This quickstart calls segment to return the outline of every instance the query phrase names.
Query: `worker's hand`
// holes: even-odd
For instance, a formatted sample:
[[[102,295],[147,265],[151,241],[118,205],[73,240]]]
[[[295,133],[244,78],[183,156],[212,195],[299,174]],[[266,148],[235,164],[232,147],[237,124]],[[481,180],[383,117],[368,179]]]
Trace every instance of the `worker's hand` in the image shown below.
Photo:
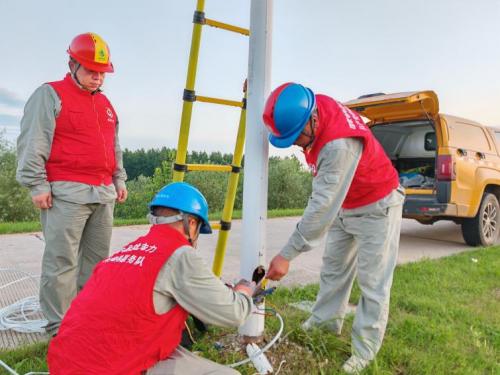
[[[280,255],[276,255],[272,260],[269,266],[268,273],[267,271],[266,278],[272,280],[278,281],[282,278],[288,273],[290,261]]]
[[[116,199],[118,203],[124,203],[126,200],[128,196],[128,192],[126,188],[119,188],[121,189],[117,189],[117,197]]]
[[[47,209],[52,207],[52,199],[51,192],[46,192],[48,193],[43,193],[32,197],[32,201],[35,207],[38,208],[43,209]]]
[[[252,297],[256,286],[255,282],[251,282],[244,279],[242,279],[234,286],[233,290],[237,292],[240,292],[247,295],[247,296]]]

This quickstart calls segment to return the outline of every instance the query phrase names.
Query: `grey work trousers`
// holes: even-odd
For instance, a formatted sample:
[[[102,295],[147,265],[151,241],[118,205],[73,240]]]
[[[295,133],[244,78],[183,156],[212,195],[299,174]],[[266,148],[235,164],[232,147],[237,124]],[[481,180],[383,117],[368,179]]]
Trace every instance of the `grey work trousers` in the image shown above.
[[[180,345],[172,354],[169,359],[159,362],[153,367],[146,372],[146,375],[187,375],[191,374],[204,375],[234,375],[241,374],[237,371],[224,365],[221,365],[196,355],[182,347]]]
[[[45,242],[45,249],[43,254],[40,287],[40,302],[42,310],[48,322],[45,328],[49,335],[57,334],[61,321],[71,302],[90,276],[96,264],[108,256],[112,230],[114,202],[103,204],[94,203],[90,204],[77,204],[58,199],[53,197],[52,208],[41,210],[41,221]]]
[[[324,325],[340,335],[352,287],[356,274],[361,293],[352,329],[352,353],[369,361],[374,358],[381,346],[388,318],[390,294],[394,270],[397,261],[404,196],[402,188],[398,188],[386,197],[372,204],[354,209],[341,209],[338,216],[329,230],[325,249],[320,277],[320,288],[311,316],[307,322],[307,326]]]

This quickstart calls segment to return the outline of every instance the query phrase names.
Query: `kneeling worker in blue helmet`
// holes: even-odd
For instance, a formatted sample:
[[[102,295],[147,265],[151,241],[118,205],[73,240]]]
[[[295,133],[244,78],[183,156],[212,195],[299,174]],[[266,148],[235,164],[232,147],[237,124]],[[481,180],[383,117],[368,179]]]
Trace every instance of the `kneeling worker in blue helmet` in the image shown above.
[[[311,316],[302,326],[305,330],[320,326],[340,335],[353,282],[356,274],[361,293],[352,330],[352,355],[342,367],[346,373],[357,373],[367,366],[380,349],[388,318],[390,291],[398,252],[404,190],[399,186],[398,175],[381,146],[359,115],[332,98],[324,95],[316,95],[308,88],[296,83],[286,83],[275,89],[267,100],[263,116],[264,122],[270,133],[269,142],[280,149],[296,145],[301,147],[314,176],[311,196],[302,218],[287,243],[270,264],[267,277],[273,280],[279,280],[288,273],[289,264],[292,259],[318,245],[326,232],[327,238],[320,278],[320,288]]]
[[[254,284],[242,280],[233,288],[229,288],[214,275],[195,250],[199,233],[212,233],[208,218],[208,206],[204,197],[196,188],[186,183],[176,182],[162,188],[150,204],[150,221],[153,225],[145,236],[140,237],[98,264],[84,288],[72,303],[63,320],[57,336],[50,342],[48,353],[48,363],[51,374],[207,374],[239,374],[234,370],[197,356],[179,346],[189,312],[204,322],[221,326],[236,327],[242,324],[251,313]]]

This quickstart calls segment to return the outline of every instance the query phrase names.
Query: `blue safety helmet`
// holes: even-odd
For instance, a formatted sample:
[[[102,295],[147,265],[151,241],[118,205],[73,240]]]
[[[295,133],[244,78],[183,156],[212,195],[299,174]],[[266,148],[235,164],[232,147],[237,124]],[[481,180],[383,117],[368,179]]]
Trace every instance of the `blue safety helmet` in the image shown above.
[[[263,114],[263,120],[267,128],[270,132],[269,139],[270,143],[276,147],[281,148],[285,148],[291,146],[297,139],[307,123],[316,105],[316,101],[314,93],[308,88],[299,84],[290,82],[281,85],[272,92],[266,102]]]
[[[183,182],[174,182],[163,187],[156,195],[149,205],[151,210],[155,207],[161,206],[179,210],[184,213],[191,214],[197,216],[202,222],[200,229],[200,233],[207,234],[213,233],[208,220],[208,205],[206,199],[200,191],[190,184]]]

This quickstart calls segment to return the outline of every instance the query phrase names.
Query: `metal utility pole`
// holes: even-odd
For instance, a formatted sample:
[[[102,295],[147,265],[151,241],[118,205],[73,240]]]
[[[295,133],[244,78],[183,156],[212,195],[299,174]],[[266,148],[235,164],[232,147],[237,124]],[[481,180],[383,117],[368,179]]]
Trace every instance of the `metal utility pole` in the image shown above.
[[[240,273],[243,278],[251,280],[253,271],[260,265],[264,265],[266,248],[265,239],[266,232],[268,183],[268,134],[262,122],[262,113],[265,100],[270,90],[271,54],[272,18],[272,0],[251,0],[251,7],[249,55],[248,69],[247,114],[247,134],[245,150],[244,173],[242,246],[240,260]],[[264,329],[264,315],[253,314],[239,330],[239,334],[250,341],[257,340],[262,337]]]

